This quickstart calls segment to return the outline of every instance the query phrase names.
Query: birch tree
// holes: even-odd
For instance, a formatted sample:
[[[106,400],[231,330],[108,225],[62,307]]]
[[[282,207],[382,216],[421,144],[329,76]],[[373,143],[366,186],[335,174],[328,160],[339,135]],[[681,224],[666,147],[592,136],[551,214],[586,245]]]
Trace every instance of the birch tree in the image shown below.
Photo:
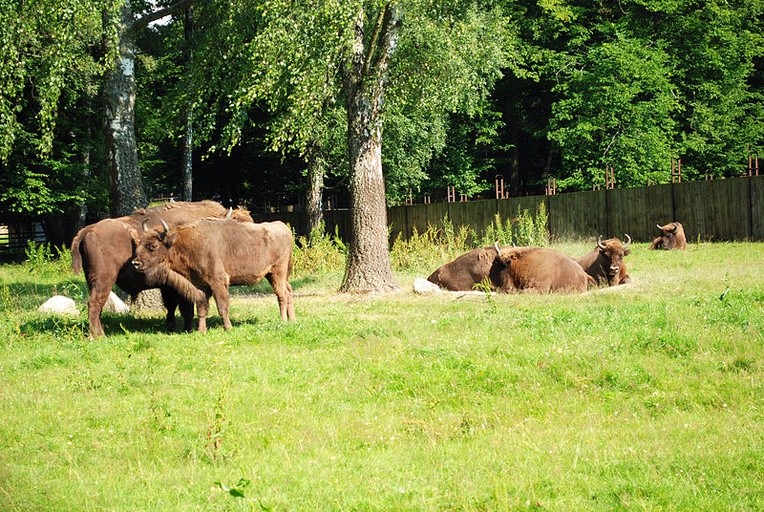
[[[347,159],[352,225],[346,270],[341,291],[390,291],[398,289],[389,260],[383,144],[384,125],[388,120],[409,117],[431,120],[430,126],[443,127],[449,113],[475,106],[508,62],[508,24],[498,8],[478,2],[385,1],[309,0],[298,3],[272,0],[251,4],[223,0],[205,8],[211,14],[199,17],[224,28],[216,38],[210,38],[200,56],[208,65],[195,64],[198,70],[215,70],[215,76],[197,82],[225,84],[227,117],[224,144],[232,146],[240,142],[241,127],[247,123],[247,114],[253,105],[263,105],[274,115],[269,131],[272,148],[301,154],[316,172],[309,171],[314,187],[320,187],[320,164],[328,142],[336,137],[338,112],[343,112]],[[419,137],[417,143],[433,148],[442,147],[445,132],[436,129]],[[208,127],[217,122],[207,119]]]

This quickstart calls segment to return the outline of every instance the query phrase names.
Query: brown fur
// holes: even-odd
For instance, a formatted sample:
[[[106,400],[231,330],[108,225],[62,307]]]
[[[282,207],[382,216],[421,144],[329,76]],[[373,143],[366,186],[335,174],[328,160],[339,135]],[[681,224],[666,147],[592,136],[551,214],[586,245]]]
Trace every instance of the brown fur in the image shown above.
[[[661,235],[653,240],[650,246],[651,250],[659,249],[672,250],[684,250],[687,246],[687,242],[682,223],[674,221],[663,226],[657,225],[658,229],[662,231]]]
[[[71,243],[72,269],[76,275],[84,270],[87,285],[89,290],[88,315],[91,338],[104,335],[101,319],[102,310],[110,292],[115,284],[124,291],[133,296],[146,289],[158,287],[158,285],[136,271],[131,263],[134,256],[131,230],[140,229],[144,220],[157,223],[160,213],[169,225],[179,225],[208,216],[223,217],[228,212],[221,204],[211,201],[200,202],[173,202],[150,208],[136,210],[132,215],[111,219],[105,219],[82,228],[76,235]],[[161,286],[163,299],[167,311],[167,323],[171,328],[175,327],[175,308],[180,305],[185,327],[189,329],[193,324],[193,304],[179,300],[176,292],[169,287]]]
[[[291,272],[293,240],[290,228],[282,222],[253,223],[242,223],[229,220],[203,219],[191,224],[170,229],[150,230],[140,235],[137,231],[133,232],[136,248],[135,267],[156,279],[160,276],[178,274],[184,282],[164,280],[183,296],[197,303],[200,331],[206,331],[206,319],[210,294],[214,297],[225,329],[232,328],[229,316],[229,285],[253,284],[264,277],[268,280],[277,296],[282,320],[295,320],[291,285],[288,280]]]
[[[617,238],[613,238],[602,242],[598,242],[598,245],[588,253],[582,256],[576,260],[588,275],[592,277],[597,284],[613,286],[631,282],[631,278],[628,273],[624,259],[631,252],[628,248],[630,241],[624,244]]]
[[[508,293],[519,291],[533,291],[542,293],[557,292],[579,292],[587,290],[590,280],[577,263],[567,256],[553,249],[533,247],[504,248],[486,247],[471,251],[440,267],[429,276],[428,280],[447,290],[458,291],[467,291],[487,279],[492,290]]]
[[[498,255],[495,247],[485,247],[470,251],[443,265],[434,271],[427,279],[431,282],[446,290],[457,291],[465,291],[472,290],[475,285],[481,283],[484,279],[489,278],[493,286],[500,281],[498,265],[494,270],[495,261]]]

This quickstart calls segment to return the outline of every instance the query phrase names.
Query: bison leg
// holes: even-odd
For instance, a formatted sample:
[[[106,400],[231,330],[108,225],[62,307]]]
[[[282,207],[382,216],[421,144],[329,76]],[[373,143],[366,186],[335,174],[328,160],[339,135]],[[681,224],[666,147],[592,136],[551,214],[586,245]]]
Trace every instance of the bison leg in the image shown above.
[[[177,326],[175,318],[175,311],[178,306],[179,298],[177,292],[171,288],[161,287],[160,289],[163,303],[167,311],[166,320],[166,327],[171,331],[176,330]]]
[[[207,293],[204,301],[197,304],[197,310],[199,319],[198,326],[198,332],[206,332],[207,328],[206,323],[206,318],[208,313],[209,305],[209,294]]]
[[[105,335],[101,319],[102,311],[115,282],[114,280],[107,280],[87,279],[89,291],[88,308],[88,314],[90,337],[95,338]]]
[[[194,327],[194,303],[187,300],[181,297],[179,300],[179,308],[182,316],[184,320],[184,331],[192,331]]]
[[[267,278],[273,289],[277,297],[280,313],[281,320],[286,321],[295,321],[292,287],[286,278],[279,276],[275,276],[272,274],[268,274]]]
[[[218,311],[222,319],[223,323],[224,329],[228,330],[232,328],[229,316],[229,291],[226,283],[216,283],[211,285],[211,290],[217,306]]]
[[[175,289],[168,287],[161,287],[161,292],[164,306],[167,310],[166,325],[169,330],[173,331],[177,329],[177,325],[175,317],[175,312],[176,308],[180,310],[181,315],[184,320],[184,330],[189,331],[193,330],[194,304],[181,296]]]

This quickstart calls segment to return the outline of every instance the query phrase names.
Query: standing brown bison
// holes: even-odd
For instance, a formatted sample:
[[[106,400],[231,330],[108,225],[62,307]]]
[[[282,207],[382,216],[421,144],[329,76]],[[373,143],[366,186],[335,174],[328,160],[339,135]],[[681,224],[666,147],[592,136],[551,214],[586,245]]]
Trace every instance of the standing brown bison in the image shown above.
[[[136,271],[131,263],[134,257],[131,230],[139,229],[144,221],[158,221],[160,214],[170,225],[179,225],[206,217],[223,217],[231,213],[220,204],[212,201],[195,202],[170,202],[160,206],[137,210],[132,215],[111,219],[105,219],[82,228],[76,235],[71,243],[72,269],[76,275],[83,269],[89,291],[88,314],[91,338],[104,335],[101,316],[104,305],[114,285],[134,297],[141,291],[160,286]],[[175,310],[179,303],[177,293],[169,287],[161,286],[163,301],[167,309],[167,323],[170,328],[175,328]],[[185,326],[188,330],[193,324],[193,304],[180,300],[180,307]],[[236,217],[252,218],[241,210],[236,213]]]
[[[662,232],[661,236],[654,239],[650,245],[650,249],[681,250],[686,249],[687,243],[685,233],[681,223],[674,221],[663,226],[657,225],[658,229]]]
[[[627,242],[623,243],[617,238],[609,239],[603,242],[601,235],[598,239],[597,246],[589,252],[576,260],[586,273],[594,279],[598,284],[612,286],[631,282],[631,279],[627,271],[624,259],[630,252],[631,237],[626,233]]]
[[[198,331],[206,331],[206,319],[210,293],[214,298],[225,329],[232,327],[229,317],[229,285],[253,284],[265,277],[271,285],[277,297],[282,320],[295,320],[292,291],[289,281],[292,265],[293,238],[290,228],[282,222],[242,223],[229,220],[203,219],[191,224],[171,228],[160,218],[161,227],[157,230],[147,229],[147,223],[143,223],[143,233],[133,230],[132,235],[136,245],[134,267],[154,282],[161,282],[176,289],[181,296],[196,303],[199,319]]]
[[[457,291],[467,291],[487,279],[492,289],[507,293],[518,291],[533,291],[542,293],[557,292],[585,292],[591,281],[581,267],[573,260],[566,255],[552,249],[535,247],[511,247],[501,248],[496,245],[474,250],[464,254],[437,269],[428,277],[428,281],[448,290]]]

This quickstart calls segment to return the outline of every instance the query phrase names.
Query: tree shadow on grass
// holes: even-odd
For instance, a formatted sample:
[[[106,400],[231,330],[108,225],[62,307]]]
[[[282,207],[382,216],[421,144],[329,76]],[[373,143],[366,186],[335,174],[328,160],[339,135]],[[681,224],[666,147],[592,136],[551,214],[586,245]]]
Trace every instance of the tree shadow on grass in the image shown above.
[[[13,310],[35,310],[54,295],[62,295],[73,299],[78,304],[87,304],[88,293],[85,283],[73,278],[61,282],[53,283],[18,282],[0,282],[0,297],[1,305]]]

